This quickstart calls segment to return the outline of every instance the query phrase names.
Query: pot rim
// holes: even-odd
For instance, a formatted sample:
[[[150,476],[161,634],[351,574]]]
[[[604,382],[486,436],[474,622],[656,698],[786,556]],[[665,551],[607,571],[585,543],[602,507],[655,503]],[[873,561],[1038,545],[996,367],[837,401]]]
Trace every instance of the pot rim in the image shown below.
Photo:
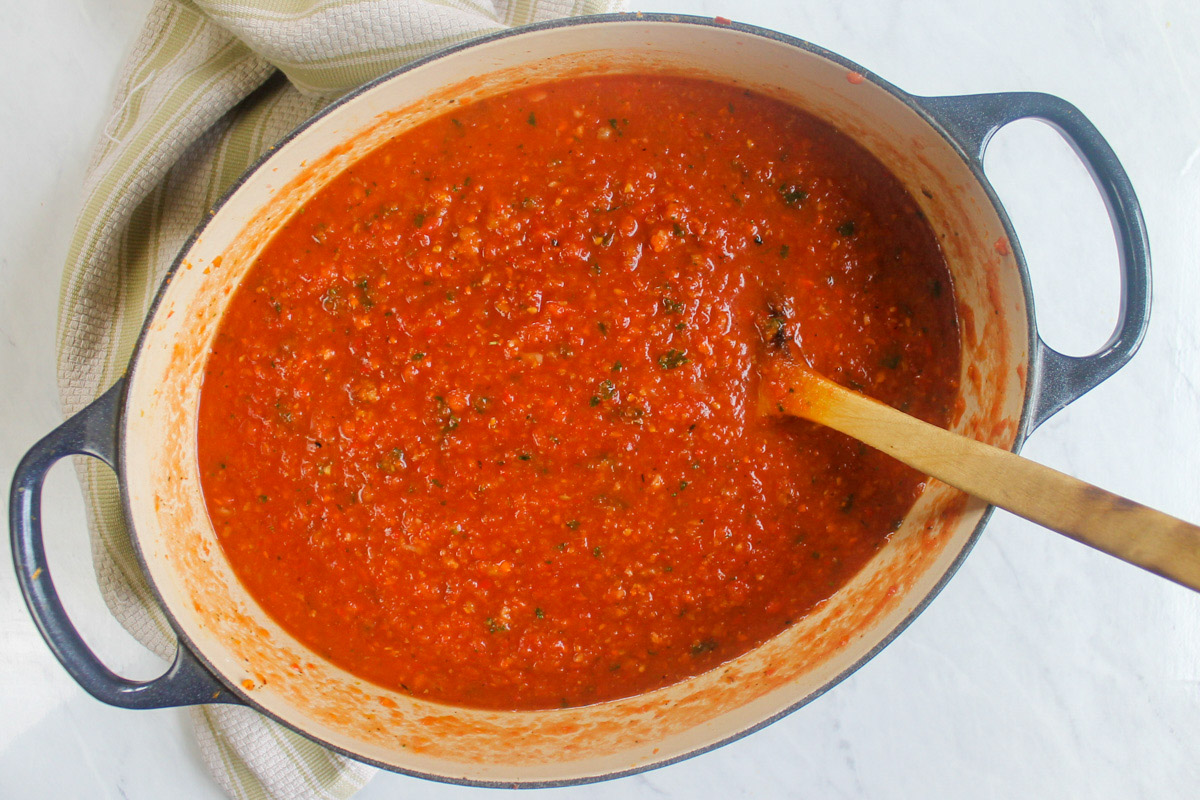
[[[1008,215],[983,170],[982,160],[972,155],[916,95],[909,94],[861,65],[818,45],[775,30],[715,17],[654,12],[628,12],[556,19],[508,29],[460,42],[408,63],[346,93],[300,124],[271,147],[231,184],[184,243],[163,278],[148,309],[124,375],[118,406],[116,467],[122,511],[136,558],[154,598],[179,641],[238,702],[337,754],[394,773],[448,784],[486,788],[550,788],[591,784],[626,777],[678,763],[739,740],[783,718],[828,692],[880,653],[922,613],[956,573],[980,537],[994,510],[989,504],[962,547],[928,593],[874,647],[819,688],[774,714],[712,742],[681,754],[598,775],[556,780],[504,781],[459,778],[400,767],[372,759],[323,740],[259,704],[244,689],[217,669],[184,631],[156,585],[132,521],[129,486],[125,473],[127,398],[147,338],[172,280],[216,213],[285,146],[322,119],[380,85],[434,61],[485,44],[530,33],[586,25],[643,23],[688,25],[729,30],[778,42],[825,59],[861,76],[911,109],[955,151],[986,194],[1008,239],[1019,276],[1027,318],[1029,371],[1011,452],[1018,452],[1035,425],[1031,424],[1039,383],[1038,337],[1032,288],[1024,256]]]

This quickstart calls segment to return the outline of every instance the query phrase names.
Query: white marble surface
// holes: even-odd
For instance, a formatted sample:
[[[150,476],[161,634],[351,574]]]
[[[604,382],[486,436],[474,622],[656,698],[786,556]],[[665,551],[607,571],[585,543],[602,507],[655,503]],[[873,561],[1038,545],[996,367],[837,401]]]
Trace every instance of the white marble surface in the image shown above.
[[[1190,797],[1200,795],[1200,597],[1000,512],[959,574],[903,636],[843,684],[792,716],[732,745],[672,767],[615,782],[539,793],[554,798],[743,797],[865,798]],[[1031,457],[1180,516],[1200,522],[1200,246],[1200,6],[1192,0],[860,0],[854,3],[807,0],[651,0],[640,8],[723,15],[789,32],[841,53],[917,94],[1041,89],[1072,100],[1096,123],[1126,165],[1143,203],[1155,258],[1154,319],[1142,351],[1126,369],[1046,424],[1026,446]],[[52,353],[57,286],[89,147],[100,131],[119,67],[150,1],[54,0],[25,4],[9,0],[0,28],[0,294],[0,475],[6,482],[24,449],[59,422]],[[183,711],[124,712],[94,702],[67,677],[40,640],[23,606],[9,565],[0,565],[0,797],[219,799],[220,793],[201,765]],[[1030,257],[1041,325],[1051,343],[1080,354],[1101,344],[1116,315],[1116,261],[1104,211],[1076,160],[1048,129],[1027,121],[1000,134],[986,162]],[[53,571],[85,636],[110,663],[136,678],[161,669],[110,619],[91,578],[82,507],[69,466],[52,473],[45,509]],[[359,797],[480,798],[498,793],[380,774]]]

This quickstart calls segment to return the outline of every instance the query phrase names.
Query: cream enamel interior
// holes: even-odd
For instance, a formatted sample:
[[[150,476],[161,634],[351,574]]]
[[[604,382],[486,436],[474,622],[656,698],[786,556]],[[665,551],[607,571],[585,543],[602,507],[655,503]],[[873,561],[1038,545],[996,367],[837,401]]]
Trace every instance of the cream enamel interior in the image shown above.
[[[858,577],[809,617],[756,650],[710,673],[652,693],[586,708],[521,713],[467,710],[418,701],[357,679],[309,652],[263,613],[232,574],[211,529],[200,492],[195,451],[196,410],[206,352],[228,298],[275,227],[329,178],[391,134],[478,96],[567,74],[658,71],[708,76],[783,98],[828,120],[875,153],[908,186],[935,228],[952,268],[963,330],[964,362],[957,429],[1007,448],[1017,436],[1029,355],[1024,293],[1016,258],[995,245],[1006,233],[985,192],[953,149],[909,107],[870,81],[853,83],[844,66],[788,44],[719,26],[629,20],[546,29],[498,39],[439,58],[382,83],[317,121],[275,154],[223,205],[185,255],[149,325],[130,382],[126,404],[124,480],[137,542],[154,585],[178,625],[207,661],[264,708],[317,739],[393,768],[454,780],[509,782],[568,781],[634,769],[692,752],[745,730],[817,693],[879,646],[915,609],[951,567],[980,520],[984,507],[937,483],[931,484],[897,534]]]

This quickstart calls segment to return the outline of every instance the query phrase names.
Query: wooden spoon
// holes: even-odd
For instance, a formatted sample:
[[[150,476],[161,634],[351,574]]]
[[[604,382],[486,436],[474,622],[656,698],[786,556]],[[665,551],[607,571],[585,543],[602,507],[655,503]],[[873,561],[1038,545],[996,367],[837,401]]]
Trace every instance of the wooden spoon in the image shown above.
[[[779,356],[766,360],[758,407],[764,415],[788,414],[825,425],[884,452],[915,469],[1003,509],[1194,590],[1200,591],[1200,528],[1004,450],[937,427],[839,385],[806,367]]]

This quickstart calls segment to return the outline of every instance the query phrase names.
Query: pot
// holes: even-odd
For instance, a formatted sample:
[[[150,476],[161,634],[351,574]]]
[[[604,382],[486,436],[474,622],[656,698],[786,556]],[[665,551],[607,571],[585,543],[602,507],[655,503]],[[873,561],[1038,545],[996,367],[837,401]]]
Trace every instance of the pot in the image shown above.
[[[206,515],[196,460],[196,417],[205,357],[229,297],[275,229],[332,177],[383,140],[458,103],[565,75],[649,71],[710,77],[790,102],[834,125],[878,157],[915,197],[944,249],[956,289],[964,355],[954,430],[1013,451],[1046,418],[1118,370],[1136,351],[1148,322],[1149,254],[1140,208],[1125,172],[1096,129],[1068,102],[1035,92],[935,98],[911,96],[836,54],[779,33],[724,21],[661,15],[616,15],[546,23],[456,46],[367,85],[307,122],[239,181],[183,249],[158,293],[125,378],[31,449],[14,476],[10,520],[18,576],[30,611],[51,648],[69,673],[96,698],[124,708],[152,708],[207,703],[244,703],[340,753],[398,772],[475,785],[547,786],[612,778],[680,760],[744,735],[820,696],[879,651],[931,601],[971,549],[990,513],[984,504],[936,482],[930,483],[893,537],[855,578],[805,618],[758,648],[705,674],[637,696],[580,708],[527,712],[489,711],[446,706],[391,692],[339,669],[299,643],[266,615],[233,575]],[[1040,118],[1058,129],[1089,168],[1110,212],[1121,256],[1121,315],[1109,344],[1091,356],[1072,358],[1048,348],[1037,334],[1029,279],[1018,242],[981,165],[988,140],[1003,125],[1020,118]],[[56,461],[74,453],[100,458],[118,474],[128,526],[143,569],[180,639],[176,659],[164,676],[142,682],[120,678],[98,661],[74,629],[55,593],[42,545],[39,498],[44,475]]]

